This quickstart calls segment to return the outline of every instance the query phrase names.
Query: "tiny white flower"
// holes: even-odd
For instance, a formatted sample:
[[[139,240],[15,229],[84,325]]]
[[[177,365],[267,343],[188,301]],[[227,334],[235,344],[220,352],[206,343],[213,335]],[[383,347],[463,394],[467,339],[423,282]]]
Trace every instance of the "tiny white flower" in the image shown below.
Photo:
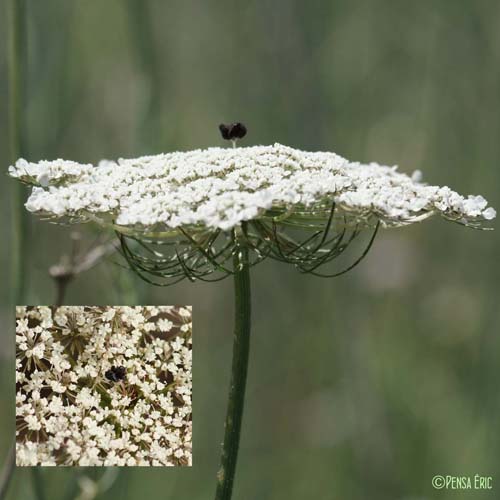
[[[444,217],[472,221],[493,218],[494,214],[485,203],[463,197],[451,191],[421,183],[422,173],[417,170],[410,176],[398,172],[396,167],[350,162],[334,153],[322,152],[306,152],[277,144],[242,148],[214,148],[149,156],[134,159],[102,162],[94,167],[61,160],[32,163],[21,160],[9,168],[9,175],[35,185],[26,205],[28,210],[58,217],[66,216],[91,217],[104,223],[112,217],[118,225],[148,228],[162,227],[173,229],[183,226],[198,225],[227,231],[247,220],[263,217],[272,208],[300,206],[311,207],[329,200],[337,203],[339,210],[369,224],[374,217],[387,225],[395,226],[420,221],[423,214],[441,213]]]
[[[178,394],[191,393],[191,350],[184,347],[184,340],[177,338],[166,340],[145,332],[159,332],[155,322],[160,314],[165,320],[165,327],[179,329],[185,322],[190,324],[190,315],[181,321],[178,308],[166,307],[142,308],[138,307],[86,308],[65,306],[59,308],[53,313],[49,307],[25,307],[17,309],[16,344],[17,348],[16,377],[19,389],[16,395],[16,417],[30,432],[15,431],[19,442],[17,448],[17,465],[52,465],[60,464],[85,466],[106,465],[174,465],[190,463],[192,426],[190,399],[184,397],[184,405],[175,404],[166,386],[159,378],[159,369],[166,354],[176,351],[175,365],[178,372],[175,388]],[[175,448],[183,449],[183,455],[176,458],[165,441],[166,431],[164,427],[166,417],[170,426],[174,420],[181,434]],[[62,335],[69,346],[74,335],[82,335],[86,340],[76,356],[58,340]],[[122,380],[114,381],[104,375],[107,371],[123,365],[126,373]],[[32,318],[37,325],[31,328],[26,318]],[[23,356],[25,360],[35,360],[30,366],[22,362]],[[111,329],[110,322],[119,317],[117,323]],[[190,331],[185,334],[190,346]]]

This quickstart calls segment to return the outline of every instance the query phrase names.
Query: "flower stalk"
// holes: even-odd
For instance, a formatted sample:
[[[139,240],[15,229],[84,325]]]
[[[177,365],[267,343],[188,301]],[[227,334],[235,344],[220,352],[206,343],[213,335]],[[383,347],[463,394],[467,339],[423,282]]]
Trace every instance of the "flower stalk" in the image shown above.
[[[238,239],[238,235],[234,231],[235,246],[236,250],[233,255],[234,269],[235,320],[234,331],[232,368],[225,425],[225,432],[222,447],[221,462],[217,477],[217,484],[215,496],[215,500],[227,500],[231,498],[237,461],[244,404],[250,344],[251,306],[250,269],[248,258],[248,248],[242,239]],[[242,223],[243,233],[246,229],[246,223]]]
[[[24,0],[10,0],[6,7],[9,27],[8,46],[9,109],[9,154],[11,161],[24,154],[24,142],[21,110],[24,96],[24,83],[26,26],[26,6]],[[11,292],[12,306],[23,301],[25,293],[25,279],[24,266],[26,251],[25,238],[27,223],[27,219],[23,204],[23,194],[21,185],[11,186],[11,205],[12,209],[11,232]],[[0,479],[0,500],[6,496],[15,468],[15,441],[10,448],[4,462]]]
[[[46,496],[44,490],[44,484],[41,470],[37,467],[33,467],[32,469],[33,483],[33,487],[36,500],[46,500]]]
[[[22,110],[23,105],[25,80],[24,76],[26,56],[25,51],[26,29],[26,6],[24,0],[11,0],[8,5],[9,23],[10,32],[8,58],[9,90],[9,132],[10,136],[9,149],[10,160],[14,162],[17,157],[25,155],[25,143]],[[12,220],[11,250],[12,268],[11,282],[13,303],[20,303],[24,299],[25,289],[25,258],[27,250],[25,243],[27,228],[27,217],[24,208],[24,195],[22,185],[11,186]]]
[[[2,499],[6,496],[9,484],[15,468],[15,441],[13,441],[11,446],[7,454],[3,467],[0,478],[0,499]]]

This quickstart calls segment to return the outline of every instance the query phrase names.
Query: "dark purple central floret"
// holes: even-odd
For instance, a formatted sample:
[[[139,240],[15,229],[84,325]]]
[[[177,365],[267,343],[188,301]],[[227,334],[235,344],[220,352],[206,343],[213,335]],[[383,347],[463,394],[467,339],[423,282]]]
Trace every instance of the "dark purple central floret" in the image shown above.
[[[233,140],[232,141],[243,138],[247,133],[247,129],[244,124],[239,122],[231,124],[220,124],[219,129],[224,140],[229,140]]]
[[[125,367],[121,366],[116,367],[112,365],[111,369],[110,369],[105,372],[105,376],[108,380],[113,382],[117,382],[124,379],[126,374],[126,371]]]

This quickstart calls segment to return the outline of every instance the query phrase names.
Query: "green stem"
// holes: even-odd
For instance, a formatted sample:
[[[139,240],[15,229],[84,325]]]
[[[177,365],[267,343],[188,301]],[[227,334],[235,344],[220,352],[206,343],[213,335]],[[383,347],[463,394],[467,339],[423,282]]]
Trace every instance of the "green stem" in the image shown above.
[[[23,117],[22,109],[24,104],[25,91],[25,80],[24,76],[26,61],[25,53],[26,43],[26,7],[25,0],[10,0],[8,9],[10,33],[9,40],[8,66],[9,80],[9,159],[12,164],[21,156],[25,154],[25,147]],[[24,197],[23,186],[19,183],[12,183],[11,188],[11,208],[12,212],[11,237],[11,257],[12,261],[11,270],[11,276],[12,296],[14,305],[21,304],[25,297],[25,257],[26,253],[25,236],[27,229],[27,219],[24,207]]]
[[[235,319],[233,346],[232,372],[231,377],[225,426],[224,442],[222,446],[221,465],[217,475],[217,484],[215,500],[227,500],[231,498],[237,460],[243,411],[250,343],[251,292],[250,287],[250,277],[248,259],[248,247],[237,245],[233,259],[234,265]]]
[[[24,72],[26,61],[25,55],[26,25],[26,9],[25,0],[10,0],[6,7],[8,18],[8,62],[9,92],[9,158],[12,164],[23,152],[24,146],[23,142],[22,109],[24,93]],[[17,183],[11,186],[11,208],[12,212],[11,227],[11,306],[13,311],[15,305],[20,304],[24,299],[25,290],[24,263],[24,257],[26,250],[24,243],[24,238],[26,223],[22,198],[22,187]],[[0,500],[6,496],[15,467],[15,439],[5,459],[0,479]]]
[[[45,500],[46,498],[43,485],[43,481],[41,469],[37,467],[32,467],[33,486],[36,500]]]
[[[0,499],[4,498],[7,492],[8,486],[14,470],[15,466],[15,440],[11,446],[8,452],[2,471],[0,481]]]
[[[166,61],[162,60],[161,65],[157,60],[157,54],[153,28],[153,14],[151,10],[151,4],[142,0],[126,0],[125,5],[128,12],[132,50],[136,53],[136,61],[144,77],[148,87],[144,93],[145,101],[139,126],[139,148],[147,150],[156,149],[162,144],[158,131],[161,127],[160,118],[161,96],[166,91],[161,81],[160,67],[165,66]]]

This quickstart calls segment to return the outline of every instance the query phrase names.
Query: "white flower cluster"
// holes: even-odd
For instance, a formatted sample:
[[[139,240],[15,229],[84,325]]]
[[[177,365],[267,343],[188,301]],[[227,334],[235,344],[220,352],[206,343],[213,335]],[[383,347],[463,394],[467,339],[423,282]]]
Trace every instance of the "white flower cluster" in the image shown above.
[[[192,316],[190,307],[156,306],[132,307],[83,307],[76,306],[44,307],[18,306],[16,314],[16,464],[22,466],[51,465],[84,466],[167,466],[192,465],[192,374]]]
[[[265,216],[270,209],[287,210],[294,207],[312,208],[335,201],[338,208],[362,222],[371,223],[379,219],[384,225],[402,225],[421,220],[434,214],[465,223],[494,219],[496,213],[481,196],[463,197],[447,187],[430,186],[420,182],[421,173],[417,171],[411,177],[397,171],[397,167],[355,163],[329,152],[306,152],[276,144],[272,146],[260,146],[240,148],[215,148],[157,155],[116,161],[103,161],[94,167],[62,161],[31,163],[21,160],[9,169],[10,175],[35,186],[26,204],[29,211],[56,217],[74,217],[114,222],[118,225],[148,230],[158,230],[188,225],[229,230],[244,221]]]
[[[83,165],[76,162],[58,159],[54,161],[43,160],[37,163],[31,163],[23,159],[19,159],[14,167],[9,167],[9,173],[12,177],[21,179],[30,184],[36,184],[45,187],[57,184],[59,181],[64,182],[77,180],[85,172],[91,171],[93,165],[89,164]]]

